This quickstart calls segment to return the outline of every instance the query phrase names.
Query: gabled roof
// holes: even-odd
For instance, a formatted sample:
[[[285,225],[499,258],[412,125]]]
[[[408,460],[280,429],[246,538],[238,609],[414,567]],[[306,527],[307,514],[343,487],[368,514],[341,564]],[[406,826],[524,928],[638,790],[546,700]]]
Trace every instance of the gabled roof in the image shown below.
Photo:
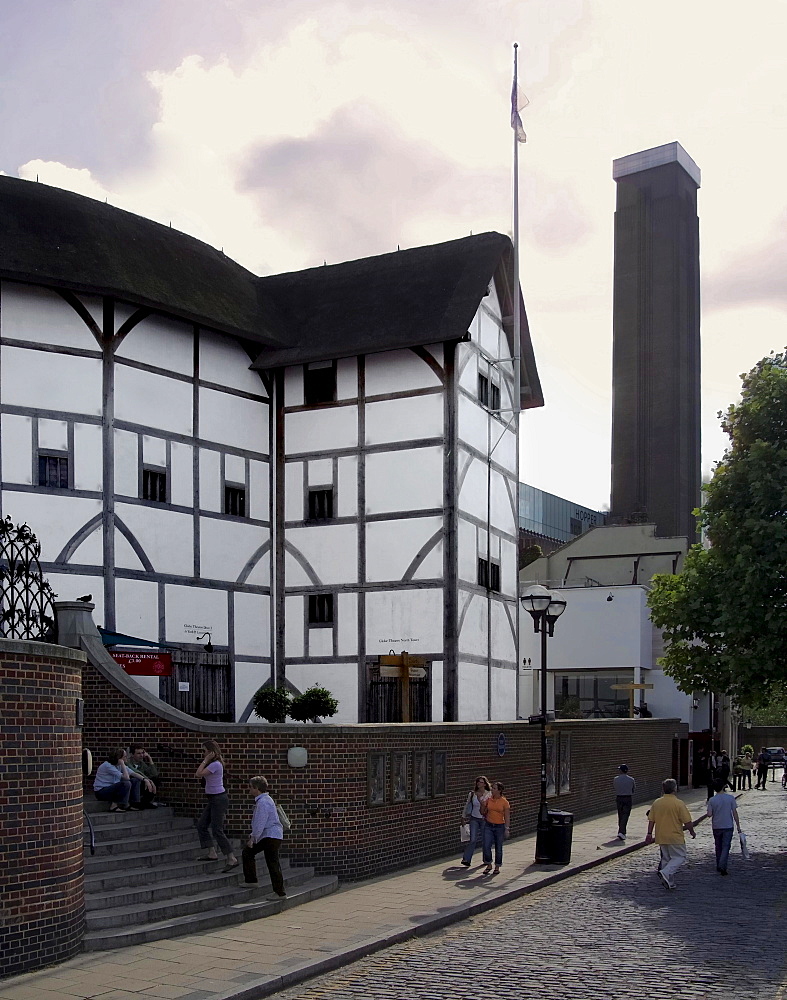
[[[513,344],[511,313],[512,244],[507,237],[491,232],[448,242],[258,279],[264,301],[273,301],[291,346],[263,350],[251,367],[264,370],[313,361],[419,346],[464,338],[491,281],[495,279],[503,310],[509,343]],[[524,306],[519,295],[522,338],[522,407],[542,406],[543,402]]]
[[[88,197],[34,182],[0,175],[0,277],[97,294],[110,295],[261,343],[279,343],[260,300],[256,276],[211,246],[178,231]]]

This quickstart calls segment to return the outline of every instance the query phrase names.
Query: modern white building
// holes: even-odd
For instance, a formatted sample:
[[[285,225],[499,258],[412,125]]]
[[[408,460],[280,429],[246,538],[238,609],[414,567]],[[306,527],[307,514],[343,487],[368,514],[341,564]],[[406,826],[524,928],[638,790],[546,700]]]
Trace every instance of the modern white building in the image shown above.
[[[42,543],[42,566],[61,600],[92,593],[96,620],[108,629],[170,646],[175,664],[172,677],[138,677],[138,682],[176,706],[205,718],[247,719],[253,693],[265,682],[302,689],[319,682],[340,700],[336,721],[390,721],[396,717],[396,682],[380,674],[379,656],[405,650],[424,659],[426,676],[410,683],[413,720],[511,719],[517,716],[517,410],[543,404],[520,290],[512,287],[512,247],[507,237],[492,233],[291,274],[257,277],[212,248],[184,234],[79,195],[0,176],[0,456],[3,516],[29,523]],[[513,308],[521,320],[520,400],[515,399]]]

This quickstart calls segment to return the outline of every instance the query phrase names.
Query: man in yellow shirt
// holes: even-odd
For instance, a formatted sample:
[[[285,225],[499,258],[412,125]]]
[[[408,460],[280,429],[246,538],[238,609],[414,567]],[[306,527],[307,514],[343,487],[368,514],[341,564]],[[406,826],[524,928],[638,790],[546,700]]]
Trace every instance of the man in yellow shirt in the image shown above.
[[[656,842],[660,846],[661,859],[658,874],[667,889],[675,890],[673,876],[687,860],[684,829],[688,830],[692,838],[696,838],[691,816],[684,802],[677,797],[677,782],[671,778],[664,781],[662,785],[664,795],[654,802],[649,811],[646,843]],[[652,835],[655,827],[655,839]]]

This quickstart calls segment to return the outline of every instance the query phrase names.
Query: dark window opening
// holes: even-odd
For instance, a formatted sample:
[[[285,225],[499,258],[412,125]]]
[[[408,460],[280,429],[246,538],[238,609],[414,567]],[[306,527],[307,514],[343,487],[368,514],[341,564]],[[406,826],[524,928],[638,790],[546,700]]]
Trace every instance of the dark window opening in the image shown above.
[[[490,409],[494,411],[499,411],[501,406],[501,393],[500,386],[493,383],[490,388]]]
[[[246,493],[245,488],[236,486],[225,486],[224,497],[224,513],[231,516],[242,517],[246,517]]]
[[[489,380],[484,374],[478,374],[478,398],[480,403],[485,406],[489,407]]]
[[[148,501],[158,503],[167,503],[167,477],[165,472],[147,469],[143,469],[143,484],[142,499]]]
[[[494,592],[500,592],[500,564],[493,561],[482,558],[478,558],[477,563],[477,581],[479,586]]]
[[[570,517],[570,533],[574,536],[582,534],[582,523],[578,518]]]
[[[333,487],[329,488],[310,489],[308,497],[308,520],[323,520],[332,519],[334,515],[334,506]]]
[[[304,400],[307,407],[335,401],[336,397],[336,369],[333,362],[318,362],[306,366],[304,373]]]
[[[308,596],[308,621],[309,625],[328,625],[333,624],[334,618],[334,601],[333,594],[316,594]]]
[[[68,457],[64,455],[38,454],[38,485],[51,488],[67,490],[69,486],[69,466]]]

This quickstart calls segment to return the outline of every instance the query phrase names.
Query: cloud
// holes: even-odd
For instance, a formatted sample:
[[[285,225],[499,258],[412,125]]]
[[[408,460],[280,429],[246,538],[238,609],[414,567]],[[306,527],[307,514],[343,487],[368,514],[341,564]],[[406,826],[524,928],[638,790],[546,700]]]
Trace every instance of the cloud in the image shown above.
[[[770,305],[787,309],[787,236],[784,231],[787,223],[787,212],[778,219],[770,238],[759,246],[737,252],[716,271],[703,279],[703,309],[708,312],[740,305]]]
[[[89,170],[85,168],[73,168],[59,162],[33,159],[19,167],[18,176],[27,180],[37,180],[51,186],[72,191],[99,200],[110,200],[110,193],[94,178]]]

